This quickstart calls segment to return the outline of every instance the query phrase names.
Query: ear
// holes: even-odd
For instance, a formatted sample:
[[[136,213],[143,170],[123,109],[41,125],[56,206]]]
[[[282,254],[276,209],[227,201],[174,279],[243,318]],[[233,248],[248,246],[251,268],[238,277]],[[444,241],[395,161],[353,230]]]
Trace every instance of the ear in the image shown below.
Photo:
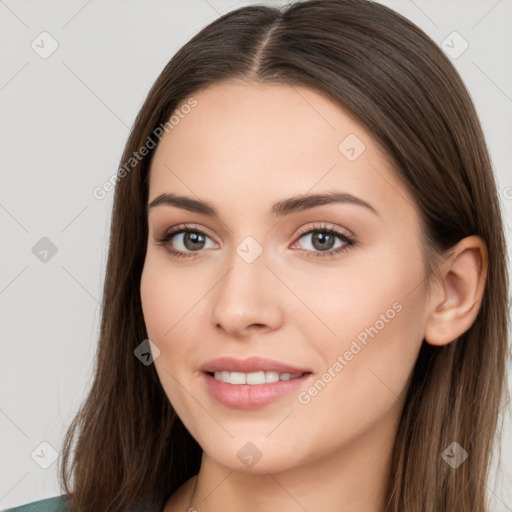
[[[432,290],[429,303],[429,309],[424,338],[427,343],[438,346],[445,345],[455,340],[470,328],[476,318],[479,311],[487,277],[488,261],[487,247],[484,241],[478,236],[470,236],[463,239],[448,251],[449,255],[440,265],[439,270],[440,278]]]

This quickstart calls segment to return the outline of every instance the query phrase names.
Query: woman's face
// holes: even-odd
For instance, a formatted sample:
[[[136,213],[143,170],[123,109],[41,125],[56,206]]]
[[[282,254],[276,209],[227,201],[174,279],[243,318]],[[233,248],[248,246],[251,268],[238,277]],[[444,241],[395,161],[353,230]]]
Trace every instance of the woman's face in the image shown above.
[[[195,106],[183,109],[156,149],[150,173],[149,204],[160,198],[148,211],[149,238],[141,285],[143,312],[149,338],[161,351],[154,361],[162,386],[178,415],[209,457],[225,467],[258,473],[280,471],[365,446],[378,458],[390,449],[409,380],[425,331],[427,290],[420,241],[419,217],[412,198],[398,180],[369,132],[321,94],[306,88],[264,84],[219,83],[194,95]],[[252,357],[272,360],[245,366],[236,363]],[[313,200],[313,196],[339,193],[337,201]],[[174,227],[177,232],[162,245],[157,242]],[[211,360],[226,357],[237,360],[212,366]],[[287,380],[287,374],[305,372],[302,377]],[[202,370],[219,370],[218,379]],[[188,198],[177,202],[164,194]]]

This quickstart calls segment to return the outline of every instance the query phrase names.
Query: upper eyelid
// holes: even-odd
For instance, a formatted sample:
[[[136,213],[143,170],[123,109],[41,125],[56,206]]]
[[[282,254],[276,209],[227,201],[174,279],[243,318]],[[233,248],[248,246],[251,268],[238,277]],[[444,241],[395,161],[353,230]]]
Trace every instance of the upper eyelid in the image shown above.
[[[215,241],[213,236],[209,235],[209,230],[201,226],[188,223],[179,224],[171,228],[165,229],[162,233],[163,236],[168,233],[173,235],[177,235],[184,232],[191,231],[197,231],[203,233],[210,238]]]
[[[300,228],[296,235],[299,237],[312,231],[324,231],[322,230],[331,231],[335,231],[342,235],[349,237],[355,237],[355,234],[349,230],[345,228],[338,227],[332,223],[326,222],[320,222],[320,225],[315,226],[315,225]]]

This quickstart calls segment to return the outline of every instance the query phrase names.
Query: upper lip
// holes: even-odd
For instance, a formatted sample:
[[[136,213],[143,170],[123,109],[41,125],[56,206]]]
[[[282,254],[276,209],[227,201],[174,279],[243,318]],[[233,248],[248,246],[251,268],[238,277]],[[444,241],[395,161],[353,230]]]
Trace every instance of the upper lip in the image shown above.
[[[280,373],[286,373],[295,374],[312,372],[310,369],[300,368],[282,362],[260,357],[251,357],[243,360],[230,357],[220,357],[207,362],[200,367],[201,371],[209,373],[217,371],[223,371],[249,373],[260,371],[276,371]]]

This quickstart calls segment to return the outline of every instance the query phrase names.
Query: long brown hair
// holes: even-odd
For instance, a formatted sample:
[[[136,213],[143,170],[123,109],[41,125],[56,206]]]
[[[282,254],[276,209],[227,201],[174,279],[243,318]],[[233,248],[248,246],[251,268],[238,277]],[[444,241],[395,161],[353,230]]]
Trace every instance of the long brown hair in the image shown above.
[[[395,441],[386,500],[386,512],[482,512],[487,510],[486,484],[502,402],[507,394],[506,377],[508,322],[508,277],[502,218],[488,150],[472,100],[451,62],[431,39],[411,22],[383,5],[365,0],[309,0],[280,7],[256,5],[232,10],[205,27],[173,56],[150,90],[131,131],[121,161],[121,166],[143,147],[156,128],[165,124],[178,106],[212,83],[231,79],[304,86],[315,89],[348,111],[374,135],[417,203],[422,225],[426,269],[435,274],[435,257],[468,235],[480,235],[487,245],[489,260],[487,281],[478,316],[470,329],[453,342],[439,348],[423,342],[413,373]],[[134,349],[147,337],[139,292],[148,234],[147,225],[148,175],[153,149],[129,170],[119,174],[115,190],[103,300],[103,313],[92,386],[88,395],[65,436],[59,475],[64,489],[71,497],[72,511],[122,511],[152,499],[160,508],[174,491],[200,469],[201,450],[177,416],[161,386],[154,365],[144,366],[134,355]],[[454,441],[467,451],[470,457],[455,471],[440,455]]]

